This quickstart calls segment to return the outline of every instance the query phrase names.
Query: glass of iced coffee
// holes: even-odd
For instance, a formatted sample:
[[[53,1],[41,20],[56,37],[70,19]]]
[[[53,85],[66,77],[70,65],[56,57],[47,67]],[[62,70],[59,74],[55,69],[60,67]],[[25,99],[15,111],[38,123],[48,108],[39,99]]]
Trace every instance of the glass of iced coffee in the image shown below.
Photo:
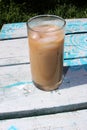
[[[54,90],[58,88],[62,81],[63,73],[63,55],[64,41],[64,37],[65,33],[64,32],[64,28],[66,23],[64,19],[60,17],[53,15],[38,15],[28,20],[27,24],[28,32],[29,49],[30,55],[30,60],[32,79],[35,86],[43,90],[48,91]]]

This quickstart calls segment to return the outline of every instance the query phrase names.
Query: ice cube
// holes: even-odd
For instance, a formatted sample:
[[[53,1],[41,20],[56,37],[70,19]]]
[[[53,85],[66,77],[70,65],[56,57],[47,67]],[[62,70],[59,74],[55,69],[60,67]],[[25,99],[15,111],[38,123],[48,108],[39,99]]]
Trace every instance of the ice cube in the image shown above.
[[[37,39],[35,40],[39,39],[40,36],[39,35],[37,32],[33,32],[29,34],[31,35],[29,36],[33,39]]]
[[[56,36],[52,37],[46,37],[40,38],[40,42],[43,43],[49,43],[54,42],[58,39],[57,38]]]
[[[59,27],[51,25],[49,26],[47,31],[52,32],[52,31],[56,31],[60,28]]]

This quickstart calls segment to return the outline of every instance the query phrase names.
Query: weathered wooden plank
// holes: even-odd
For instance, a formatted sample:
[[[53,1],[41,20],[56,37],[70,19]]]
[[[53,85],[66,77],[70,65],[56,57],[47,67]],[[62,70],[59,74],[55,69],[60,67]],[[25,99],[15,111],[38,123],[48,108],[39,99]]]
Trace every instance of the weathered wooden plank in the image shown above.
[[[29,59],[29,54],[28,43],[28,39],[15,39],[17,40],[12,40],[0,41],[0,66],[14,64],[26,63],[30,62]],[[86,46],[87,42],[86,39],[87,34],[82,35],[81,33],[79,36],[78,34],[78,37],[75,35],[71,37],[71,35],[70,35],[65,38],[64,51],[64,66],[79,65],[86,64],[87,62],[87,50],[86,52],[87,48]],[[79,39],[81,40],[78,40]]]
[[[22,82],[20,81],[24,82],[31,81],[30,70],[30,65],[28,64],[23,64],[19,65],[15,65],[11,66],[3,67],[0,68],[0,87],[5,86],[9,86],[7,85],[13,84],[18,82]]]
[[[57,112],[65,111],[74,110],[76,106],[76,109],[82,109],[82,104],[84,104],[83,107],[87,108],[87,67],[86,65],[82,66],[76,66],[68,68],[65,68],[65,76],[62,84],[58,90],[51,92],[45,92],[38,89],[32,84],[30,69],[29,65],[16,65],[18,66],[2,67],[2,69],[0,71],[0,86],[2,86],[1,90],[0,91],[0,113],[8,112],[21,111],[27,110],[30,112],[32,109],[34,113],[39,109],[42,109],[40,113],[41,114],[43,114],[43,108],[45,111],[49,109],[49,112],[51,112],[55,113],[55,107]]]
[[[78,39],[77,40],[73,42],[73,46],[72,47],[70,36],[68,36],[68,40],[66,37],[65,45],[65,49],[64,58],[67,59],[63,62],[65,66],[69,65],[73,66],[69,68],[64,79],[63,83],[58,91],[51,93],[52,92],[47,92],[47,93],[40,90],[39,90],[32,85],[31,78],[30,70],[28,74],[28,69],[30,69],[29,65],[28,66],[29,58],[29,53],[27,39],[20,39],[14,40],[0,41],[0,87],[4,88],[0,88],[0,111],[3,112],[14,112],[16,108],[16,111],[29,110],[36,110],[41,108],[45,110],[53,107],[57,107],[57,112],[62,110],[59,109],[65,110],[63,109],[65,108],[69,110],[70,109],[75,109],[74,107],[79,104],[78,109],[82,103],[84,103],[86,108],[87,106],[87,97],[86,93],[87,89],[86,83],[87,85],[87,67],[86,65],[82,66],[80,66],[81,62],[83,64],[87,64],[87,58],[85,58],[86,50],[86,44],[83,44],[81,41],[81,45],[76,44]],[[87,44],[86,34],[83,40]],[[85,19],[84,22],[85,29],[87,25]],[[83,25],[79,20],[79,22],[81,25],[81,30],[83,26]],[[22,99],[27,105],[25,106],[22,101]],[[82,48],[83,47],[82,53],[80,53]],[[84,35],[81,34],[82,38]],[[73,52],[73,49],[70,48],[75,48]],[[80,61],[80,56],[82,57]],[[73,27],[69,25],[71,28]],[[52,113],[51,108],[50,110]],[[76,57],[76,59],[73,58]],[[15,103],[19,102],[18,103],[18,104]],[[78,24],[78,19],[77,22]],[[75,20],[74,23],[75,25]],[[77,49],[79,48],[80,50]],[[79,66],[74,66],[77,65]],[[78,91],[78,96],[77,94]]]
[[[87,53],[86,49],[87,51],[87,45],[86,47],[87,41],[87,34],[82,34],[76,35],[76,34],[74,35],[70,35],[65,37],[64,52],[64,58],[67,59],[65,58],[69,59],[67,58],[87,57]],[[27,56],[28,54],[28,40],[27,38],[25,39],[20,39],[12,40],[0,41],[0,58],[8,58],[13,56],[13,57],[22,55]]]
[[[0,121],[0,129],[3,130],[23,130],[21,129],[26,130],[86,130],[87,128],[87,110],[80,110],[82,111],[77,111],[65,113],[56,114],[48,115],[44,116],[34,117],[29,118],[29,117],[26,118],[6,120]]]
[[[14,23],[4,24],[1,30],[0,34],[0,38],[1,40],[4,39],[10,39],[14,38],[27,37],[26,22],[22,22],[18,23]],[[82,18],[80,19],[66,19],[66,30],[65,28],[66,32],[66,33],[77,32],[82,32],[80,31],[85,32],[87,31],[87,18]]]
[[[13,118],[27,116],[32,116],[49,114],[54,113],[70,111],[83,109],[87,109],[87,93],[86,95],[87,89],[87,65],[82,65],[84,66],[79,65],[82,64],[80,63],[87,64],[86,50],[87,50],[86,46],[87,40],[86,34],[82,34],[78,36],[82,37],[79,42],[79,45],[78,42],[77,42],[79,38],[74,35],[75,36],[68,36],[68,40],[66,37],[65,45],[65,49],[64,58],[66,59],[64,62],[65,66],[70,65],[73,67],[65,68],[64,74],[65,76],[62,84],[58,90],[51,92],[45,92],[38,89],[33,85],[31,78],[30,68],[29,61],[29,56],[27,39],[21,39],[4,41],[0,41],[0,95],[0,119],[9,118]],[[12,125],[14,121],[14,120],[10,120],[11,122],[8,121],[4,122],[0,122],[0,126],[2,130],[4,130],[8,128],[8,130],[15,129],[19,129],[21,128],[19,124],[23,124],[22,129],[24,125],[25,130],[30,129],[50,129],[61,129],[66,130],[79,129],[86,129],[86,124],[87,120],[86,116],[87,112],[80,111],[78,115],[79,115],[79,120],[76,116],[75,117],[73,113],[67,116],[68,113],[62,113],[62,117],[61,114],[57,114],[48,116],[36,117],[15,120],[16,125]],[[80,29],[79,31],[85,31],[87,30],[87,21],[85,18],[83,23],[79,20],[72,21],[68,21],[68,27],[72,30],[73,27],[74,31],[78,31],[78,25],[80,25]],[[72,121],[72,119],[74,123],[70,122],[67,125],[67,121],[71,121]],[[54,124],[54,120],[56,120],[57,118],[56,124]],[[64,124],[60,126],[61,122],[64,122]],[[34,121],[35,119],[35,124],[31,125]],[[69,43],[73,40],[73,44]],[[25,127],[25,124],[30,127]],[[58,123],[61,118],[61,121],[59,124]],[[24,29],[23,31],[23,37],[24,35]],[[47,124],[43,124],[43,120],[45,123]],[[86,30],[84,30],[84,26],[85,28]],[[18,123],[16,123],[17,120]],[[13,37],[15,36],[14,34]],[[85,44],[82,43],[84,42]],[[81,52],[82,49],[82,54]],[[78,63],[77,60],[78,58]],[[85,61],[84,63],[82,62]],[[77,65],[79,66],[74,66]],[[37,126],[39,125],[40,127]]]
[[[71,58],[80,58],[78,59],[86,57],[87,59],[87,33],[85,34],[73,34],[66,36],[65,36],[64,51],[64,59],[65,59],[68,58],[66,59]]]
[[[80,34],[72,34],[68,35],[65,37],[64,52],[64,64],[65,66],[72,65],[77,65],[86,64],[87,62],[87,33],[85,33]],[[16,40],[12,40],[0,41],[0,65],[2,66],[6,64],[8,65],[10,64],[14,64],[25,63],[29,62],[28,43],[27,44],[28,40],[26,39],[18,39]],[[6,36],[8,39],[14,37],[12,38],[18,37],[27,36],[27,32],[26,23],[14,23],[10,24],[5,24],[2,29],[0,34],[3,34],[3,39]],[[66,29],[66,33],[80,32],[86,32],[87,30],[87,19],[83,18],[85,19],[67,19]],[[75,61],[77,60],[72,60],[72,58],[74,58],[78,59],[76,63]]]
[[[15,40],[12,40],[0,41],[0,66],[5,65],[13,64],[20,63],[24,63],[29,62],[29,55],[28,40],[26,39],[19,39]]]
[[[26,22],[20,22],[18,23],[14,23],[4,24],[2,27],[0,34],[0,40],[9,39],[15,38],[19,38],[22,37],[20,38],[27,37],[27,31]]]
[[[87,18],[82,18],[78,19],[74,18],[76,19],[66,19],[66,29],[65,27],[66,31],[67,32],[87,32]]]

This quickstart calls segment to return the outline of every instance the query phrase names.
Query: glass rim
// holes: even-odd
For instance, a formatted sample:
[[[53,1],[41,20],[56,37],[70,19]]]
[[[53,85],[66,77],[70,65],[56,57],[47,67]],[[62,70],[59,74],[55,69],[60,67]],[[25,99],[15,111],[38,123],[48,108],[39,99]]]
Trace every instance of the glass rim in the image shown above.
[[[37,15],[31,18],[27,21],[27,25],[28,29],[29,29],[35,32],[41,32],[46,33],[44,32],[48,33],[57,31],[63,29],[65,27],[66,23],[65,19],[62,18],[62,17],[55,15],[46,14],[42,15]],[[52,17],[57,18],[64,22],[64,24],[59,28],[55,30],[51,31],[43,31],[39,30],[41,31],[37,30],[36,30],[30,27],[28,23],[32,21],[34,19],[40,18],[41,17]]]

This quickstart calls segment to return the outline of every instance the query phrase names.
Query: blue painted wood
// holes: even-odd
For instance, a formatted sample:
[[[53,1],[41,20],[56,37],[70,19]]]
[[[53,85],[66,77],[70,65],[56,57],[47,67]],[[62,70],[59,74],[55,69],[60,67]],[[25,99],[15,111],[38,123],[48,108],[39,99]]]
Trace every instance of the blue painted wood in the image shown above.
[[[7,39],[14,38],[25,36],[26,37],[27,36],[26,27],[26,22],[21,22],[17,23],[14,23],[4,24],[1,30],[0,35],[0,39],[6,39],[9,38]],[[70,20],[66,20],[66,29],[65,27],[66,33],[81,32],[87,31],[87,19],[72,19]]]
[[[18,38],[23,37],[27,37],[27,31],[26,26],[26,22],[21,22],[19,23],[13,23],[9,24],[11,23],[8,24],[4,24],[1,30],[0,34],[0,38],[1,40],[6,39]]]
[[[71,33],[69,34],[71,35],[66,35],[65,39],[64,48],[64,66],[78,65],[87,64],[87,32],[86,34],[87,30],[87,19],[69,19],[71,20],[66,20],[66,24],[65,33]],[[26,38],[27,36],[27,31],[26,22],[21,22],[19,23],[15,23],[7,24],[3,25],[2,29],[0,33],[0,37],[1,41],[3,39],[7,39],[22,38]],[[72,33],[74,32],[77,32],[77,34],[71,34]],[[78,34],[78,32],[83,32],[80,34]]]
[[[49,113],[54,112],[57,110],[56,112],[72,111],[73,109],[74,111],[75,112],[67,113],[63,113],[56,115],[42,116],[23,119],[7,120],[0,121],[0,130],[11,130],[26,129],[24,130],[30,129],[34,130],[35,129],[48,129],[52,130],[54,129],[58,129],[58,128],[62,130],[69,129],[69,130],[86,129],[87,116],[84,116],[87,114],[87,110],[83,112],[81,111],[76,111],[74,110],[83,109],[87,109],[87,56],[87,33],[81,34],[67,35],[65,39],[64,52],[64,65],[67,66],[72,66],[70,67],[65,67],[66,69],[64,75],[64,79],[59,89],[53,92],[47,92],[47,93],[37,89],[32,83],[30,71],[30,68],[28,64],[18,65],[14,64],[13,67],[9,61],[10,65],[6,66],[2,66],[1,70],[0,71],[0,116],[3,116],[3,112],[5,115],[7,111],[9,115],[13,114],[8,112],[20,111],[25,112],[23,111],[27,110],[31,112],[31,110],[36,113],[37,110],[42,110],[42,112],[46,114],[44,110],[45,110]],[[19,50],[25,49],[24,48],[24,44],[28,42],[22,40],[28,40],[26,39],[22,39],[18,40],[6,40],[6,42],[0,42],[0,49],[2,50],[0,53],[1,54],[1,63],[5,57],[2,57],[6,55],[6,59],[10,59],[11,60],[9,56],[2,52],[5,52],[4,48],[6,49],[6,53],[8,52],[12,57],[14,62],[18,64],[20,59],[21,59],[19,54],[17,55],[13,52],[13,54],[10,52],[17,50],[19,45],[19,49],[17,52],[19,51],[21,55],[22,55],[22,51]],[[9,29],[5,30],[4,31],[5,24],[1,30],[0,37],[2,32],[3,38],[7,37],[7,39],[27,36],[25,23],[18,23],[14,23],[14,28],[9,23]],[[66,27],[66,32],[69,33],[69,29],[76,31],[82,31],[82,32],[87,30],[87,22],[83,19],[80,23],[80,20],[68,20]],[[8,31],[10,35],[5,35]],[[14,45],[14,50],[12,50],[13,46]],[[16,55],[18,59],[18,62],[17,62]],[[18,25],[18,24],[20,24],[20,29]],[[8,47],[10,51],[7,51]],[[55,119],[56,123],[53,123]],[[12,48],[10,48],[11,46],[12,44]],[[24,62],[22,58],[23,64]],[[22,47],[21,49],[20,46],[22,46]],[[84,24],[84,29],[83,27]]]
[[[71,32],[75,32],[79,31],[77,32],[83,31],[81,32],[87,31],[87,19],[85,18],[81,18],[83,19],[70,19],[66,20],[66,31],[69,32],[70,32],[71,29]]]
[[[70,66],[76,65],[87,64],[87,33],[83,34],[80,34],[68,35],[65,37],[64,52],[64,65],[67,66],[69,65]]]

